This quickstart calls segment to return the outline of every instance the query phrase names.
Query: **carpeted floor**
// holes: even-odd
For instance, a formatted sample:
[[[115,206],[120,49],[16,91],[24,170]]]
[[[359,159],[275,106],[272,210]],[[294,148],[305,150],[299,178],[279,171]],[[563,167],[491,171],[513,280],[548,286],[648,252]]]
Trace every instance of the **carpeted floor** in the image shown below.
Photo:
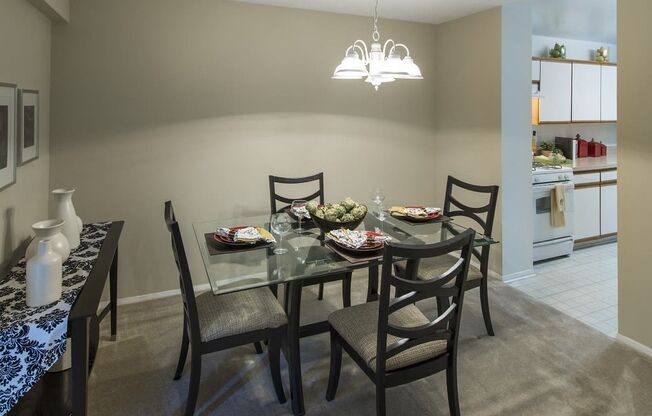
[[[459,379],[461,410],[464,415],[502,416],[507,415],[591,415],[652,415],[652,363],[603,334],[560,312],[500,282],[491,282],[492,311],[496,337],[487,337],[482,320],[477,290],[468,292],[465,299],[459,357]],[[181,415],[188,387],[189,365],[180,382],[172,380],[180,345],[182,318],[180,297],[165,299],[122,307],[119,316],[119,334],[116,342],[109,341],[107,320],[102,325],[102,342],[90,385],[90,415]],[[196,415],[291,415],[290,403],[279,405],[276,401],[268,369],[266,354],[256,355],[252,345],[204,356],[201,385]],[[345,354],[338,395],[330,404],[324,400],[329,364],[329,343],[327,334],[302,340],[302,364],[306,411],[307,415],[375,415],[375,391],[373,385]],[[388,415],[448,415],[445,375],[438,375],[387,391]],[[316,302],[316,287],[305,289],[303,306],[306,320],[322,316],[341,305],[339,283],[326,285],[326,300]],[[366,288],[366,277],[358,273],[354,279],[354,304],[362,301]],[[283,374],[286,392],[289,398],[287,368],[283,359]]]

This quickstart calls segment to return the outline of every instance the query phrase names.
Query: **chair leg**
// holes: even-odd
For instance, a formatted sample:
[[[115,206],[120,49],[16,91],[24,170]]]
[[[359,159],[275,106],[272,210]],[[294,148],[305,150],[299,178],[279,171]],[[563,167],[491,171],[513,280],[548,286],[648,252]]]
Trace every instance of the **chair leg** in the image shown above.
[[[352,277],[352,273],[347,273],[342,281],[342,290],[343,306],[344,308],[352,306],[351,305]]]
[[[324,292],[324,283],[320,283],[319,285],[318,300],[323,300]]]
[[[185,364],[187,356],[189,344],[189,339],[187,330],[186,319],[187,319],[184,312],[184,319],[182,341],[180,354],[177,367],[174,376],[174,380],[180,380]]]
[[[191,359],[191,371],[189,387],[189,392],[186,405],[185,416],[193,416],[197,401],[201,375],[201,355],[199,351],[194,351],[200,347],[198,345],[196,349],[193,345]]]
[[[376,384],[376,412],[377,416],[386,416],[386,400],[385,396],[386,390],[384,385],[380,384]]]
[[[280,368],[280,351],[281,337],[285,330],[283,327],[282,331],[277,331],[278,333],[270,337],[269,342],[269,347],[268,351],[271,375],[276,394],[279,402],[282,404],[286,402],[286,398],[282,382]]]
[[[490,336],[494,336],[495,335],[491,320],[489,305],[488,294],[488,281],[485,276],[482,280],[480,287],[480,294],[481,304],[483,315],[484,320],[487,331]]]
[[[456,362],[452,358],[446,371],[447,383],[448,399],[450,412],[451,416],[460,416],[460,409],[458,393],[457,378],[457,373]]]
[[[331,327],[331,345],[330,368],[328,384],[326,395],[326,400],[331,401],[334,399],[338,386],[341,369],[342,355],[342,347],[338,340],[334,330]]]
[[[254,344],[254,349],[255,347],[256,354],[261,354],[263,353],[263,349],[261,343],[258,341],[257,340]]]

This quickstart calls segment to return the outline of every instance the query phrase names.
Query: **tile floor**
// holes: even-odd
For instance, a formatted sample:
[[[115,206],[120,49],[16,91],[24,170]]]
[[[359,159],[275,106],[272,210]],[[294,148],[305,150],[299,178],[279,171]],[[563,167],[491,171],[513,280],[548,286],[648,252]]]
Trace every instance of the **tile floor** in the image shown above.
[[[514,287],[597,329],[610,336],[615,337],[618,329],[617,286],[617,243],[604,245],[578,250],[569,258],[563,258],[535,264],[536,277],[521,280],[510,284]]]

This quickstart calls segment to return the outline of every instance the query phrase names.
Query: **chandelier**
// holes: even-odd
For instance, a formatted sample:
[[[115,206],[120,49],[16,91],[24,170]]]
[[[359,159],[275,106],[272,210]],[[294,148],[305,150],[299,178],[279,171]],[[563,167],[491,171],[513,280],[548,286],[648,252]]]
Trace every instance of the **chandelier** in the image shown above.
[[[376,0],[374,11],[374,29],[372,35],[373,42],[369,49],[364,41],[357,40],[347,48],[344,58],[334,71],[332,79],[364,79],[377,90],[382,83],[395,81],[397,79],[423,79],[420,69],[414,62],[406,45],[388,39],[381,47],[378,25],[378,0]],[[400,48],[406,53],[403,59],[399,53]]]

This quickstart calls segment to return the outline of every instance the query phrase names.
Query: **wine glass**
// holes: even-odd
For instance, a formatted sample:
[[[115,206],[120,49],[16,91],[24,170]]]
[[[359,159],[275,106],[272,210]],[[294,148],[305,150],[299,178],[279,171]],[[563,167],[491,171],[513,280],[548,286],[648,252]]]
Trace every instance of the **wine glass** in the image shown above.
[[[302,219],[307,216],[307,211],[306,207],[307,201],[305,200],[293,200],[291,206],[291,212],[297,217],[299,224],[297,230],[296,230],[298,234],[303,233],[302,223]]]
[[[288,252],[288,249],[282,247],[282,243],[283,235],[288,232],[291,228],[291,218],[285,213],[279,213],[272,215],[270,223],[271,230],[279,236],[279,242],[274,250],[274,254],[283,254]]]
[[[371,196],[371,200],[377,207],[375,213],[374,211],[374,215],[381,223],[381,230],[384,230],[384,220],[386,219],[386,215],[383,203],[386,197],[382,187],[379,186],[374,189]]]

